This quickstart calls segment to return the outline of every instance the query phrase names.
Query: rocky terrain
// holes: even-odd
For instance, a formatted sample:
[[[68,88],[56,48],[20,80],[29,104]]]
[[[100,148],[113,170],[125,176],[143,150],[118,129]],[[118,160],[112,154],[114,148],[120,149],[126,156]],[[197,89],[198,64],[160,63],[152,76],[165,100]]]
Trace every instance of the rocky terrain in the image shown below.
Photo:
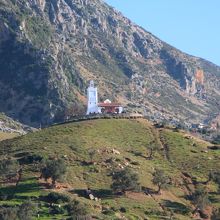
[[[1,113],[0,114],[0,132],[3,132],[3,134],[9,133],[20,134],[18,135],[23,135],[29,132],[37,130],[29,126],[22,124],[17,121],[15,121],[12,119]]]
[[[135,111],[142,112],[149,116],[160,119],[173,119],[191,123],[198,122],[215,117],[219,114],[220,88],[219,82],[220,76],[220,67],[200,58],[188,55],[167,44],[126,18],[119,12],[100,0],[0,0],[0,110],[24,123],[37,127],[41,124],[45,125],[64,119],[68,115],[85,113],[86,95],[86,89],[89,80],[94,79],[99,88],[99,95],[101,100],[108,98],[119,101],[128,107],[128,111]]]

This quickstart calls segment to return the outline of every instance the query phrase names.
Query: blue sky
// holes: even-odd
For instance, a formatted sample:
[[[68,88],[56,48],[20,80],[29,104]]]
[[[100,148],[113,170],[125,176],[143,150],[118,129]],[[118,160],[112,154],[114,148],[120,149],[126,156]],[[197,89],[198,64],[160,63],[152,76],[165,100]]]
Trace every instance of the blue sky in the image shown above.
[[[204,58],[220,66],[220,0],[105,0],[107,3],[123,13],[127,17],[136,23],[166,42],[189,54]]]

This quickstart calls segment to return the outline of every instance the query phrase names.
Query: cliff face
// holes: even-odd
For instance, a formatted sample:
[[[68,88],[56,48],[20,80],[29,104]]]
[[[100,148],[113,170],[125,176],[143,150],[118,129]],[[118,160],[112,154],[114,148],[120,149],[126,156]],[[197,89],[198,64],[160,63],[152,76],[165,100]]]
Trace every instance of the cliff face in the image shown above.
[[[98,85],[101,99],[110,98],[121,102],[130,108],[142,111],[150,115],[156,115],[162,110],[164,118],[172,117],[190,121],[200,121],[218,113],[218,105],[220,98],[220,87],[218,83],[220,76],[220,68],[210,62],[185,54],[165,43],[129,20],[100,0],[0,0],[0,111],[31,125],[48,124],[63,118],[68,114],[76,114],[85,111],[85,103],[86,88],[89,80],[93,79]]]

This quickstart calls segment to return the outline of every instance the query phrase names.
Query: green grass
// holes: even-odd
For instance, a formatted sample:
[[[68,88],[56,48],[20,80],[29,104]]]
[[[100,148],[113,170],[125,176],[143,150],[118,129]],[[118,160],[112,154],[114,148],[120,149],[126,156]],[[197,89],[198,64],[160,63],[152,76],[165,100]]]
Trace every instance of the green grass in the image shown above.
[[[74,199],[77,199],[90,206],[93,214],[101,219],[116,219],[120,216],[125,216],[129,219],[168,219],[170,209],[174,210],[176,218],[181,220],[191,219],[191,215],[186,210],[192,206],[186,198],[186,192],[184,186],[182,186],[182,172],[187,170],[191,175],[199,180],[205,180],[210,169],[220,169],[219,159],[220,151],[210,151],[203,153],[207,148],[208,143],[203,142],[195,139],[186,139],[183,133],[174,132],[168,129],[156,129],[143,119],[138,120],[118,119],[100,119],[96,120],[78,122],[55,126],[36,132],[9,140],[6,140],[0,143],[0,155],[6,155],[20,159],[22,155],[33,154],[47,158],[64,157],[68,167],[68,171],[63,182],[71,187],[65,190],[61,191]],[[130,167],[137,172],[140,178],[141,185],[156,191],[156,187],[152,183],[152,174],[155,168],[162,168],[171,177],[173,184],[159,196],[154,195],[150,196],[142,194],[135,194],[119,197],[113,196],[110,189],[111,181],[110,172],[121,163],[124,167],[127,162]],[[40,210],[40,219],[51,219],[47,203],[40,201],[40,196],[46,194],[50,191],[46,190],[38,181],[36,177],[40,175],[32,165],[24,165],[24,171],[25,175],[17,188],[15,186],[3,185],[0,190],[9,194],[11,193],[15,195],[13,199],[6,201],[1,201],[1,204],[16,205],[29,198],[42,203]],[[153,141],[162,145],[160,138],[168,146],[169,162],[165,157],[165,153],[163,149],[156,152],[154,160],[146,160],[148,153],[146,148]],[[95,202],[81,196],[83,191],[89,187],[92,189],[95,195],[101,199],[101,201]],[[216,186],[210,182],[209,187],[213,193],[212,198],[213,205],[218,206],[219,198],[216,192]],[[87,162],[91,161],[89,153],[92,150],[97,151],[94,157],[95,165],[88,165]],[[113,215],[106,215],[101,212],[100,206],[107,207]],[[111,152],[113,148],[119,151],[121,154],[114,154]],[[126,208],[126,213],[120,213],[120,207]],[[163,202],[167,210],[162,210],[160,206]],[[62,215],[57,215],[56,219],[62,219]]]
[[[210,151],[212,150],[207,151],[207,143],[203,142],[199,142],[194,139],[188,139],[180,133],[173,132],[170,130],[163,130],[161,133],[162,137],[164,137],[165,141],[169,147],[169,153],[170,159],[172,164],[180,170],[184,172],[186,171],[193,176],[195,176],[198,178],[207,178],[208,174],[210,170],[215,170],[220,167],[220,151]]]
[[[23,18],[26,22],[26,30],[33,44],[41,48],[47,47],[50,42],[52,35],[52,29],[41,17],[28,15]]]

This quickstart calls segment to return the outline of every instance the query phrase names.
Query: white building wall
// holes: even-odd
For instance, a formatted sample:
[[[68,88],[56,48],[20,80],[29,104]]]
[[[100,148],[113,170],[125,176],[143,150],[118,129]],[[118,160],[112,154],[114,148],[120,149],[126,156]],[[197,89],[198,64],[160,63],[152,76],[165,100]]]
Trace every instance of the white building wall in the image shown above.
[[[94,86],[94,82],[92,81],[90,81],[90,85],[87,90],[87,101],[88,99],[87,108],[87,113],[86,113],[87,115],[95,113],[98,113],[98,96],[97,87]]]
[[[120,115],[123,111],[123,107],[119,107],[119,113]]]

